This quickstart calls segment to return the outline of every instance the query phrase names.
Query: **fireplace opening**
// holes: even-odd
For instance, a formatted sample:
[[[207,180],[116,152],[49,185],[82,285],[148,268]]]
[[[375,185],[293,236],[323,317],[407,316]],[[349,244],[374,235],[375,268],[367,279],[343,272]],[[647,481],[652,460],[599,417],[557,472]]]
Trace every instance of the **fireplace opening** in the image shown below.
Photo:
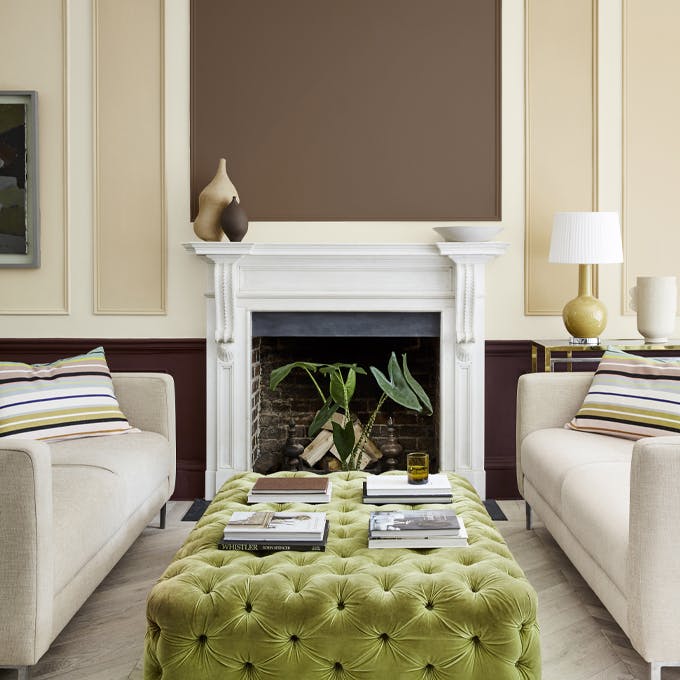
[[[251,448],[253,455],[253,469],[262,472],[290,469],[282,452],[290,435],[295,443],[305,447],[313,441],[308,435],[308,428],[321,403],[321,397],[305,372],[297,368],[273,391],[268,387],[272,369],[295,361],[356,363],[367,371],[367,375],[358,375],[355,394],[351,401],[352,414],[365,426],[382,392],[368,369],[373,365],[386,374],[390,353],[395,352],[400,363],[402,353],[407,355],[409,369],[428,394],[434,411],[432,416],[420,415],[387,399],[377,416],[370,438],[377,447],[388,454],[373,461],[366,467],[367,471],[381,472],[387,469],[405,469],[405,454],[415,450],[429,452],[432,472],[439,470],[439,315],[401,314],[390,320],[384,314],[372,315],[370,326],[385,334],[407,329],[419,336],[369,336],[365,334],[343,337],[333,333],[334,324],[343,323],[338,314],[326,314],[324,334],[317,337],[301,336],[302,324],[309,324],[309,317],[304,315],[289,315],[284,325],[258,320],[253,323],[251,412],[252,418]],[[310,466],[303,458],[298,468],[325,472],[339,469],[339,460],[328,452]],[[366,329],[360,314],[353,314],[350,329],[365,333]],[[403,451],[394,459],[389,456],[390,445],[396,438]],[[327,380],[322,378],[321,386],[327,391]],[[376,325],[375,316],[382,317]]]

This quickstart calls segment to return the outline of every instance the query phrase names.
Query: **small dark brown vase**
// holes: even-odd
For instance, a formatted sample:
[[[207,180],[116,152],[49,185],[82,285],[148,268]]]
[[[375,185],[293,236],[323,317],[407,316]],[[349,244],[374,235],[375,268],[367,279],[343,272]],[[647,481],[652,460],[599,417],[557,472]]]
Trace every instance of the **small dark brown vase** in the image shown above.
[[[231,241],[241,241],[248,231],[248,219],[246,213],[240,205],[237,198],[233,198],[231,202],[223,209],[220,220],[221,227],[227,237]]]

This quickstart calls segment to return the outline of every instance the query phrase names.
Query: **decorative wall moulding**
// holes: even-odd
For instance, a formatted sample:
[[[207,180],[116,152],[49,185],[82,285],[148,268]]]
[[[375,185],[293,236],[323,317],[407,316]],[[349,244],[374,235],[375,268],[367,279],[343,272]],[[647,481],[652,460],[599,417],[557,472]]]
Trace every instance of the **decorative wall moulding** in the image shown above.
[[[557,211],[597,211],[598,140],[597,61],[597,0],[525,0],[525,196],[526,214],[525,237],[525,315],[560,315],[562,310],[564,290],[571,290],[578,275],[577,266],[567,265],[557,268],[548,263],[548,251],[553,215]],[[597,295],[597,275],[595,270],[593,286]]]
[[[623,107],[622,192],[623,198],[622,225],[624,256],[621,307],[623,314],[634,314],[627,300],[627,291],[636,284],[636,278],[641,275],[676,275],[678,271],[677,253],[680,248],[680,212],[677,205],[677,190],[680,182],[678,121],[680,117],[680,96],[675,85],[680,67],[680,51],[669,47],[676,44],[680,26],[680,3],[670,0],[647,2],[643,0],[623,0]]]
[[[236,471],[251,469],[251,375],[253,314],[259,312],[419,312],[431,312],[439,315],[440,367],[439,425],[440,463],[443,469],[454,470],[470,479],[482,496],[485,492],[484,449],[484,271],[487,264],[507,250],[507,243],[369,244],[291,244],[197,242],[184,244],[187,250],[205,259],[212,267],[212,287],[207,292],[207,363],[215,368],[207,372],[207,424],[206,497],[211,498],[219,486]]]
[[[165,29],[163,0],[94,0],[94,252],[95,270],[94,313],[114,315],[160,315],[166,313],[167,293],[167,220],[165,174]],[[123,261],[125,265],[125,276],[120,275]]]

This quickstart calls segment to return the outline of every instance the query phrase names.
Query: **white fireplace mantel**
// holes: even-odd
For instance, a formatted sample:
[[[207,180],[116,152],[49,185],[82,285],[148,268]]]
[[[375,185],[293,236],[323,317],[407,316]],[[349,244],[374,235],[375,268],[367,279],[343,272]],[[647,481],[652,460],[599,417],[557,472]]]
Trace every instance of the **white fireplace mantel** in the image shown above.
[[[206,498],[212,498],[223,482],[236,472],[251,469],[251,382],[252,312],[275,312],[437,312],[440,316],[439,460],[441,468],[463,474],[485,497],[484,444],[484,329],[485,264],[506,251],[509,244],[500,242],[416,244],[302,244],[194,242],[184,244],[186,249],[213,264],[207,292],[207,417]]]

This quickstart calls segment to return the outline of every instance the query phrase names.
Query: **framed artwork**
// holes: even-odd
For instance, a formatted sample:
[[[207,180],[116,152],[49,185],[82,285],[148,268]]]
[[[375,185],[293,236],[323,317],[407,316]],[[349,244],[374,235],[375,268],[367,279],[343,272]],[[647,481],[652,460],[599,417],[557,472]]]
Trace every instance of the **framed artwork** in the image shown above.
[[[39,267],[39,222],[37,132],[37,91],[0,91],[0,267]]]

